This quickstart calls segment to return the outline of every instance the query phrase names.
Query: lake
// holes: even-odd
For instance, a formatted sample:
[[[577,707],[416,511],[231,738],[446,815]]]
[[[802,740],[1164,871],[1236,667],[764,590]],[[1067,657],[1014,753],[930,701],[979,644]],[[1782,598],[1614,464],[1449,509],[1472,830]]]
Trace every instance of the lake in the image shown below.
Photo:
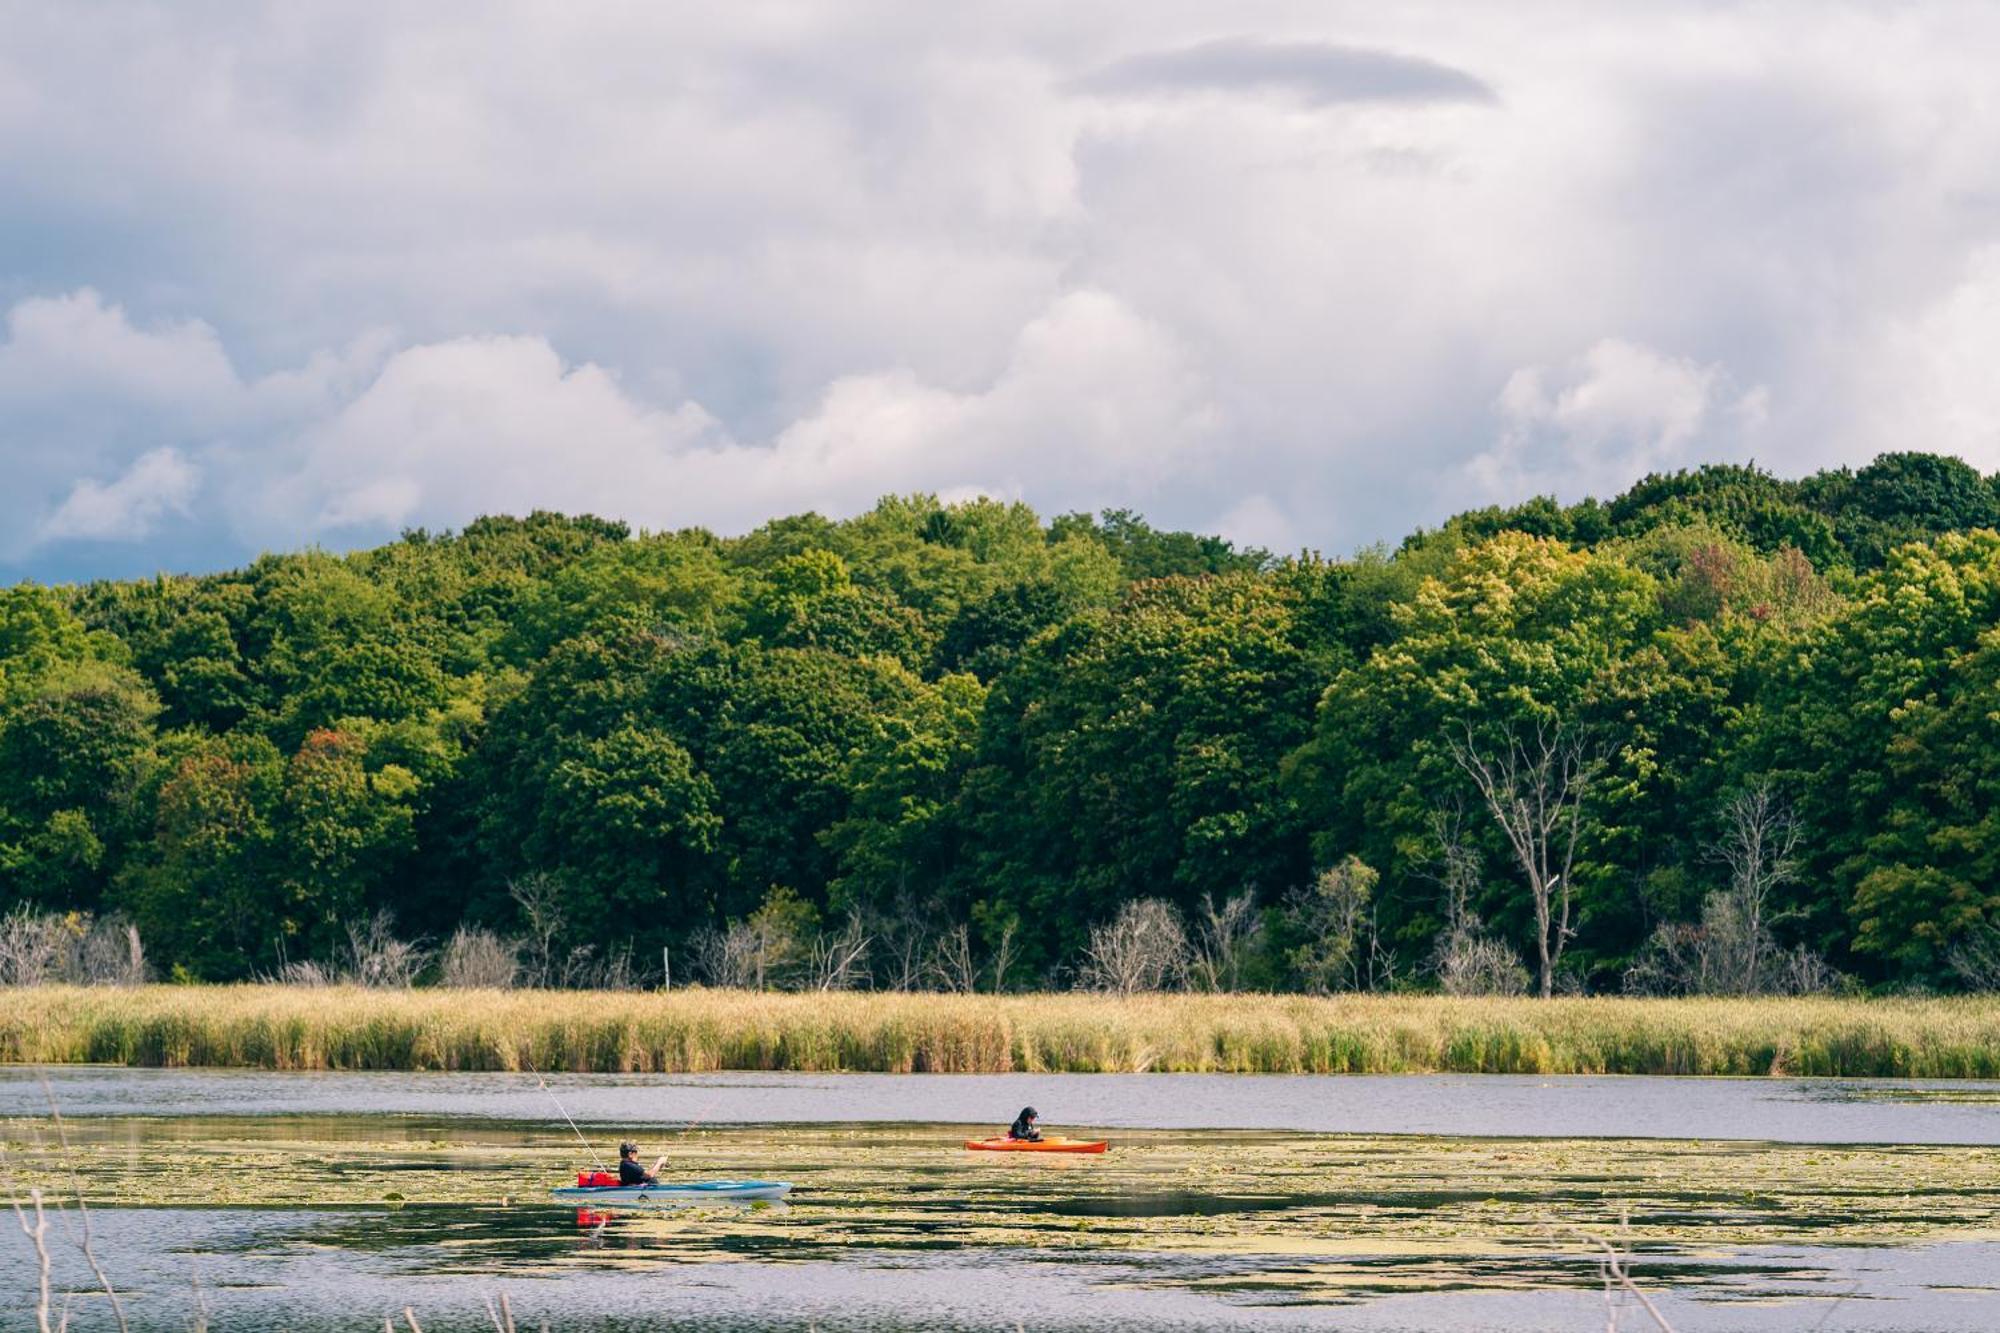
[[[203,1309],[212,1329],[375,1329],[410,1306],[425,1330],[493,1327],[485,1304],[504,1295],[522,1328],[1114,1329],[1130,1328],[1603,1329],[1608,1314],[1595,1242],[1626,1252],[1635,1279],[1678,1329],[1992,1329],[2000,1313],[2000,1084],[1605,1078],[1127,1075],[843,1075],[569,1076],[548,1080],[583,1142],[532,1077],[477,1074],[292,1074],[62,1067],[45,1074],[69,1125],[66,1155],[48,1119],[41,1070],[0,1069],[0,1108],[10,1173],[67,1194],[66,1157],[91,1205],[96,1248],[136,1328],[183,1328]],[[627,1135],[670,1155],[669,1176],[773,1176],[796,1184],[783,1206],[701,1206],[598,1219],[553,1204],[545,1193]],[[1104,1133],[1115,1146],[1101,1159],[967,1154],[959,1140],[999,1127],[1028,1102],[1064,1132]],[[112,1327],[104,1298],[65,1235],[69,1214],[51,1226],[57,1274],[76,1329]],[[0,1261],[0,1327],[33,1327],[33,1252],[9,1226]],[[1652,1326],[1628,1297],[1620,1328]]]

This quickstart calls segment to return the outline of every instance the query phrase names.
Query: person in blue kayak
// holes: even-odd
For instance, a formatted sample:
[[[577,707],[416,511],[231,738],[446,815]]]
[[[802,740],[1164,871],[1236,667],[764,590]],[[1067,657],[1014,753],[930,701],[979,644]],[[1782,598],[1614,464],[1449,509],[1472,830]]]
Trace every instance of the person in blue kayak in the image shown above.
[[[1033,1142],[1041,1142],[1043,1137],[1038,1127],[1038,1114],[1032,1106],[1023,1109],[1008,1131],[1007,1136],[1010,1140]]]
[[[619,1185],[623,1187],[658,1184],[657,1172],[663,1167],[667,1159],[664,1154],[656,1161],[650,1171],[641,1166],[638,1160],[638,1146],[631,1142],[625,1142],[620,1144]]]

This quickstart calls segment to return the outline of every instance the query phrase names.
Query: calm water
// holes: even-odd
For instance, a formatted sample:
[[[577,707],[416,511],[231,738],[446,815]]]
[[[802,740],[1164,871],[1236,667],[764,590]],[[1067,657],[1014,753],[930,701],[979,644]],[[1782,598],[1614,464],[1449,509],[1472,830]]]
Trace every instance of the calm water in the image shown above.
[[[1146,1328],[1587,1331],[1604,1328],[1606,1311],[1595,1266],[1557,1252],[1452,1260],[1446,1267],[1408,1253],[1357,1254],[1334,1261],[1302,1261],[1286,1256],[1209,1257],[1168,1254],[1067,1258],[1015,1247],[928,1255],[857,1247],[836,1263],[751,1257],[705,1262],[650,1262],[642,1240],[614,1234],[595,1245],[547,1218],[526,1217],[492,1227],[548,1235],[547,1246],[569,1249],[563,1270],[519,1278],[491,1259],[442,1252],[434,1232],[449,1231],[451,1248],[478,1249],[482,1228],[464,1217],[418,1215],[381,1231],[369,1219],[300,1212],[113,1210],[98,1220],[100,1250],[144,1259],[116,1266],[135,1327],[181,1330],[198,1300],[217,1331],[379,1329],[383,1313],[414,1307],[426,1330],[492,1329],[484,1301],[505,1293],[521,1327],[618,1331],[660,1328],[827,1330],[1137,1330]],[[1991,1333],[2000,1296],[1964,1286],[2000,1272],[2000,1245],[1946,1244],[1886,1250],[1781,1247],[1635,1263],[1638,1278],[1681,1333],[1715,1330],[1894,1330]],[[1293,1299],[1301,1271],[1337,1269],[1349,1285],[1339,1301]],[[77,1299],[72,1326],[107,1327],[101,1297]],[[0,1292],[25,1291],[26,1265],[0,1271]],[[71,1260],[59,1276],[87,1291],[91,1275]],[[1641,1311],[1627,1303],[1620,1328],[1650,1328]]]
[[[2000,1320],[2000,1154],[2000,1084],[1599,1078],[1127,1076],[565,1076],[550,1082],[595,1143],[628,1126],[691,1174],[770,1173],[800,1184],[783,1209],[712,1207],[590,1220],[541,1200],[580,1150],[532,1079],[499,1075],[297,1075],[62,1068],[46,1071],[93,1192],[97,1245],[138,1329],[184,1329],[199,1308],[217,1331],[371,1329],[410,1305],[426,1330],[492,1328],[484,1301],[506,1294],[523,1329],[980,1329],[1303,1328],[1505,1330],[1603,1329],[1607,1317],[1598,1266],[1549,1220],[1601,1228],[1622,1199],[1643,1197],[1630,1244],[1634,1274],[1681,1330],[1988,1330]],[[1062,1125],[1104,1130],[1118,1141],[1108,1158],[996,1159],[955,1149],[966,1128],[1001,1123],[1028,1102]],[[0,1069],[0,1109],[15,1170],[52,1151],[40,1070]],[[0,1329],[33,1328],[31,1253],[0,1214]],[[56,1222],[57,1282],[70,1292],[72,1330],[112,1327],[63,1228]],[[109,1202],[165,1180],[143,1207]],[[1619,1327],[1651,1326],[1631,1307]]]
[[[1116,1128],[1207,1128],[1490,1136],[1742,1139],[1790,1142],[2000,1145],[2000,1083],[1869,1080],[1714,1079],[1653,1077],[1114,1075],[815,1075],[733,1073],[696,1076],[558,1075],[547,1081],[578,1122],[624,1125],[918,1122],[1003,1125],[1025,1103],[1064,1123]],[[400,1114],[543,1122],[556,1118],[555,1106],[530,1076],[503,1074],[333,1074],[71,1068],[0,1069],[0,1118],[43,1114],[45,1077],[67,1115]]]

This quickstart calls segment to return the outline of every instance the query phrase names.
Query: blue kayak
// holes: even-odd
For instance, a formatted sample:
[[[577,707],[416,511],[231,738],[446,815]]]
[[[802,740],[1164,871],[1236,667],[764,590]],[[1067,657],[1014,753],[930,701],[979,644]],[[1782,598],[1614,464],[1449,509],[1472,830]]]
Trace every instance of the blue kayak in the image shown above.
[[[729,1201],[781,1200],[792,1187],[790,1183],[758,1180],[712,1180],[689,1182],[664,1181],[657,1184],[636,1186],[569,1186],[553,1188],[552,1195],[560,1202],[587,1207],[641,1206],[706,1200]]]

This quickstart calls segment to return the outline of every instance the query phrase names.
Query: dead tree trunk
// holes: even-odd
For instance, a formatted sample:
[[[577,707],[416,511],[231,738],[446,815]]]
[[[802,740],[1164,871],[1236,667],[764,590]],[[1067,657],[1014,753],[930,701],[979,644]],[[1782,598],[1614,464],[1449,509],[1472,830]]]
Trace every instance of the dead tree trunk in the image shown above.
[[[1731,889],[1743,927],[1742,955],[1729,980],[1739,993],[1754,994],[1766,989],[1767,946],[1770,941],[1772,899],[1776,890],[1798,878],[1796,854],[1802,831],[1789,806],[1775,794],[1768,779],[1759,779],[1728,801],[1724,808],[1725,832],[1716,853],[1731,872]]]
[[[1571,934],[1571,874],[1581,829],[1582,804],[1602,768],[1602,759],[1587,748],[1583,738],[1560,722],[1538,725],[1529,737],[1508,726],[1495,744],[1481,745],[1468,729],[1464,739],[1450,742],[1454,759],[1473,781],[1510,848],[1528,884],[1536,919],[1540,995],[1546,999],[1552,994],[1555,971]]]

